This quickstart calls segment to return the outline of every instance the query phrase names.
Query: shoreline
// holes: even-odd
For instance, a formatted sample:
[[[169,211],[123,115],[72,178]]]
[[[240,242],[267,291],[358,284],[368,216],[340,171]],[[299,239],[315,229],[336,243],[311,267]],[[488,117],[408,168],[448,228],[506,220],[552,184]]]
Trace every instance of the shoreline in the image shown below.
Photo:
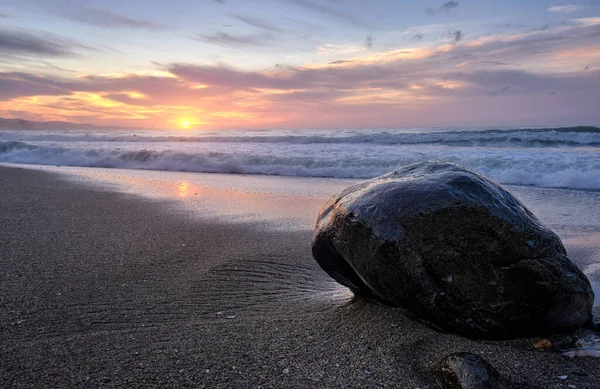
[[[352,183],[370,179],[375,177],[358,178],[327,176],[287,175],[275,174],[239,172],[224,172],[173,170],[149,169],[125,167],[113,167],[91,166],[42,164],[34,163],[24,163],[0,162],[0,167],[54,172],[68,175],[78,171],[103,171],[128,172],[140,172],[164,174],[200,175],[215,176],[226,176],[252,178],[265,178],[291,180],[310,180],[333,181],[348,182],[347,187]],[[511,183],[501,183],[495,179],[502,187],[539,190],[562,190],[580,192],[600,193],[600,189],[563,186],[538,186],[533,184]]]
[[[353,299],[349,292],[329,278],[318,266],[309,252],[313,231],[302,228],[265,229],[261,217],[235,219],[233,224],[194,216],[188,208],[199,203],[167,196],[147,197],[89,185],[41,170],[0,167],[0,222],[1,303],[0,386],[33,387],[101,386],[106,387],[138,386],[165,387],[437,387],[430,368],[447,354],[463,351],[479,354],[511,381],[543,387],[564,387],[591,388],[600,386],[600,360],[591,358],[568,359],[531,348],[536,339],[519,339],[508,341],[477,341],[435,331],[407,317],[400,310]],[[317,188],[304,197],[274,188],[261,201],[297,196],[293,208],[303,204],[312,210],[321,200]],[[573,231],[569,250],[580,250],[577,265],[598,262],[597,251]],[[283,226],[306,225],[303,217]],[[215,192],[202,192],[210,205]],[[239,197],[231,196],[225,200],[245,204]]]

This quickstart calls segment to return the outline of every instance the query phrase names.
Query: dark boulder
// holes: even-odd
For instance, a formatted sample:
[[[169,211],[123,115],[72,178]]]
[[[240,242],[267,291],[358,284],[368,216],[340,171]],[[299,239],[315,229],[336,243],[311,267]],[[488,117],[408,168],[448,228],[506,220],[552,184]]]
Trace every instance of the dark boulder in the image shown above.
[[[351,289],[357,295],[368,296],[394,306],[403,307],[421,319],[445,330],[477,338],[501,338],[547,334],[574,330],[592,319],[593,292],[587,278],[568,258],[560,239],[546,227],[512,195],[497,184],[477,173],[449,163],[428,162],[409,166],[353,186],[332,198],[322,209],[317,222],[313,244],[313,256],[322,268],[337,281]]]
[[[527,389],[532,387],[524,384],[514,383],[502,377],[494,367],[480,357],[469,353],[456,353],[447,356],[435,365],[433,369],[434,374],[444,389]]]

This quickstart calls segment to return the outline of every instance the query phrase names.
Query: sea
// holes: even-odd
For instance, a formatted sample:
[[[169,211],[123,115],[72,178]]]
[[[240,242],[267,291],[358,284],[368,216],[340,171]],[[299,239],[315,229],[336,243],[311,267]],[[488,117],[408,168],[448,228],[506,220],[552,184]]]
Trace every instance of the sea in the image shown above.
[[[170,130],[93,130],[50,131],[38,130],[22,131],[0,130],[0,163],[152,170],[165,171],[357,179],[371,178],[393,170],[400,166],[427,160],[450,161],[478,171],[502,184],[511,184],[550,188],[600,190],[600,127],[522,128],[507,128],[340,129],[270,130],[226,130],[219,131],[197,130],[176,131]]]

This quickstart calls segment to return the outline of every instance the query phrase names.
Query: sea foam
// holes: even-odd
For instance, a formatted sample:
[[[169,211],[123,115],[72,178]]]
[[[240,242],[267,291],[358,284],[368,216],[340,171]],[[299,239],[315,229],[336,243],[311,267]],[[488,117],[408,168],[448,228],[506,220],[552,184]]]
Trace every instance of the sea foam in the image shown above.
[[[317,177],[371,178],[407,164],[428,160],[451,161],[479,171],[501,183],[600,190],[600,129],[593,127],[579,127],[570,129],[454,130],[354,130],[252,131],[210,132],[173,135],[164,131],[117,132],[105,131],[86,132],[82,131],[65,132],[17,131],[0,132],[0,162],[10,163],[199,172]]]

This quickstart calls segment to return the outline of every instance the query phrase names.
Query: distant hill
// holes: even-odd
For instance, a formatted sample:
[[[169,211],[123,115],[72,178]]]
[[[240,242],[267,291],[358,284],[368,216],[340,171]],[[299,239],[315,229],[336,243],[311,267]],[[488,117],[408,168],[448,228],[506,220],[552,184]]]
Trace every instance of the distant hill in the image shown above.
[[[46,122],[32,121],[21,119],[12,119],[0,118],[0,129],[9,130],[124,130],[131,129],[134,127],[100,126],[89,123],[78,123],[58,121],[50,121]]]

